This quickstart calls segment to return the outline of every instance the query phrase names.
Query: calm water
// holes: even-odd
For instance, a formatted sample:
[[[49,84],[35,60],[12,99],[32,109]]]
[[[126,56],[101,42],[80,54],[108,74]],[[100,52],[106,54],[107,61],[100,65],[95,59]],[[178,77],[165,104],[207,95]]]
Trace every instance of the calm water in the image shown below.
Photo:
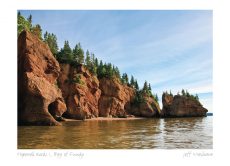
[[[196,148],[205,149],[213,149],[213,138],[212,117],[205,117],[203,118],[186,118],[152,119],[105,121],[90,121],[64,122],[62,126],[22,126],[18,127],[18,149],[25,149],[29,148],[36,149],[51,149],[55,148],[60,149],[133,149],[138,149],[142,148],[147,149],[151,149],[155,148],[160,149],[172,149],[181,148],[192,149]]]

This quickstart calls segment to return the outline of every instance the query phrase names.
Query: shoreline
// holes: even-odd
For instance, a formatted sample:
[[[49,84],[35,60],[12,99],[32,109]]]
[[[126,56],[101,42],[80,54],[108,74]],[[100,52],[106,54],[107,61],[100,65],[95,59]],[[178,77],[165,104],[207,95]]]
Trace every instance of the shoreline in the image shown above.
[[[99,117],[95,118],[87,119],[83,120],[69,119],[65,118],[65,121],[62,122],[66,122],[79,121],[113,121],[116,120],[114,121],[121,120],[135,120],[144,119],[148,119],[150,118],[140,117],[132,117],[122,118],[118,118],[104,117]]]
[[[149,119],[153,119],[155,118],[141,117],[134,117],[120,118],[104,117],[98,117],[94,118],[82,120],[73,119],[65,118],[65,120],[61,122],[67,122],[82,121],[113,121],[126,120],[124,121],[129,120],[138,120]],[[208,116],[192,116],[176,117],[159,117],[156,119],[160,119],[164,118],[162,119],[177,118],[198,118],[209,117],[210,115]]]

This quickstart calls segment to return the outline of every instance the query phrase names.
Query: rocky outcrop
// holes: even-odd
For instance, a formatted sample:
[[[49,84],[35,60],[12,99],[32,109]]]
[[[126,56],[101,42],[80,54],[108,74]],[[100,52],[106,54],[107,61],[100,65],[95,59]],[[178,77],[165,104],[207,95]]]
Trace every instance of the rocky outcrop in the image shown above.
[[[201,104],[196,98],[179,95],[174,96],[164,93],[162,97],[163,109],[160,110],[159,105],[154,98],[140,91],[134,91],[135,89],[126,85],[121,84],[119,79],[113,78],[103,78],[99,80],[96,76],[90,73],[83,65],[71,64],[59,64],[52,54],[48,46],[38,38],[27,31],[23,31],[18,38],[18,124],[45,125],[60,125],[59,121],[63,120],[62,115],[67,118],[82,119],[87,119],[100,116],[103,117],[117,117],[124,118],[131,115],[143,117],[180,117],[201,116],[205,116],[207,111]],[[139,93],[141,94],[141,98],[136,98]]]
[[[144,97],[144,101],[136,104],[134,103],[133,103],[131,108],[129,112],[131,112],[129,113],[136,116],[145,117],[159,117],[161,111],[159,105],[152,97],[146,96]]]
[[[99,100],[99,116],[106,117],[126,117],[128,113],[128,111],[131,107],[130,102],[134,99],[135,93],[134,89],[125,85],[123,85],[116,79],[112,79],[102,78],[100,81],[101,96]]]
[[[29,32],[23,31],[18,38],[18,123],[21,124],[44,125],[59,125],[60,123],[55,120],[55,117],[59,117],[66,111],[66,107],[63,99],[61,91],[56,84],[56,80],[60,72],[60,68],[58,63],[52,54],[48,46],[43,42]]]
[[[138,106],[131,104],[135,96],[135,90],[129,86],[121,84],[119,80],[114,78],[114,79],[103,78],[99,81],[96,76],[92,75],[83,65],[78,65],[76,66],[68,64],[60,64],[61,68],[61,73],[58,79],[58,85],[62,91],[67,106],[67,110],[63,116],[67,118],[80,119],[87,119],[97,117],[117,117],[124,118],[129,115],[133,115],[145,117],[152,117],[158,115],[160,110],[157,102],[153,99],[147,96],[145,102],[141,103]]]
[[[99,115],[103,117],[119,117],[123,118],[132,115],[143,117],[154,117],[159,115],[160,111],[159,105],[158,104],[152,97],[148,97],[147,94],[144,98],[144,101],[139,103],[134,103],[134,99],[136,94],[134,88],[122,84],[116,79],[110,79],[104,78],[100,80],[100,88],[102,92],[101,96],[99,100]]]
[[[162,108],[161,115],[163,117],[191,117],[202,116],[206,116],[206,114],[208,111],[207,109],[203,107],[199,101],[193,98],[185,96],[177,95],[174,96],[169,94],[164,93],[162,96],[163,110]]]
[[[60,64],[61,68],[61,73],[58,79],[58,84],[61,89],[63,93],[63,96],[65,99],[67,107],[67,112],[63,115],[68,118],[79,119],[87,119],[97,117],[99,116],[98,107],[98,101],[100,97],[101,93],[101,91],[99,88],[99,82],[96,76],[92,75],[83,65],[73,66],[75,65],[65,64]]]

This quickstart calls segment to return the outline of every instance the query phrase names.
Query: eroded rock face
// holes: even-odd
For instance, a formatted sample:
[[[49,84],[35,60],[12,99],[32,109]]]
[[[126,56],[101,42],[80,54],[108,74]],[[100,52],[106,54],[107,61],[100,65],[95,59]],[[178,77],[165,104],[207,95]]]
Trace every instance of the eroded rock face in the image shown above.
[[[163,110],[162,108],[161,115],[163,117],[191,117],[202,116],[206,116],[206,114],[208,111],[207,109],[203,107],[199,101],[185,96],[176,95],[174,96],[167,94],[164,93],[162,96]]]
[[[159,105],[152,97],[146,96],[144,98],[145,101],[140,103],[137,105],[136,104],[132,104],[132,106],[130,110],[130,113],[136,116],[145,117],[157,117],[159,116],[161,111]]]
[[[66,107],[60,90],[56,84],[56,80],[60,72],[60,68],[58,63],[52,54],[48,46],[43,42],[35,36],[29,32],[23,31],[20,35],[18,39],[18,124],[39,125],[61,125],[55,119],[54,117],[63,115],[62,114],[66,111]]]
[[[135,93],[134,89],[129,87],[125,85],[121,85],[121,83],[116,79],[108,79],[104,78],[100,80],[100,88],[102,92],[101,96],[99,100],[99,115],[103,117],[126,117],[128,113],[128,109],[132,108],[131,107],[130,104],[133,99],[135,95]]]
[[[99,116],[98,109],[98,101],[100,97],[101,93],[101,91],[99,88],[99,82],[96,76],[93,76],[83,65],[73,66],[69,65],[71,64],[60,64],[61,68],[61,73],[58,79],[58,83],[63,93],[63,96],[65,99],[67,107],[67,112],[63,115],[68,118],[81,119],[97,117]]]
[[[104,78],[100,80],[100,88],[102,92],[101,96],[99,100],[99,115],[103,117],[126,117],[130,115],[133,115],[143,117],[154,117],[159,116],[160,112],[160,109],[158,104],[152,97],[146,96],[144,97],[145,101],[137,104],[138,103],[133,103],[136,94],[134,89],[126,85],[122,85],[118,80],[114,79],[108,79]]]

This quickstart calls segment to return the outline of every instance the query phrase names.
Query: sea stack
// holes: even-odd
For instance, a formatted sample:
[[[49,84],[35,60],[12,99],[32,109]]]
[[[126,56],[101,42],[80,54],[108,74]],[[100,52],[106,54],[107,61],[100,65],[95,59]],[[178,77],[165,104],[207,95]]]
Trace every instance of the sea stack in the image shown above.
[[[161,117],[197,117],[206,116],[206,114],[208,111],[207,109],[203,107],[199,100],[193,97],[194,96],[184,95],[178,95],[180,94],[173,96],[172,94],[164,93],[163,93],[162,97],[162,101],[163,107],[161,113]]]

